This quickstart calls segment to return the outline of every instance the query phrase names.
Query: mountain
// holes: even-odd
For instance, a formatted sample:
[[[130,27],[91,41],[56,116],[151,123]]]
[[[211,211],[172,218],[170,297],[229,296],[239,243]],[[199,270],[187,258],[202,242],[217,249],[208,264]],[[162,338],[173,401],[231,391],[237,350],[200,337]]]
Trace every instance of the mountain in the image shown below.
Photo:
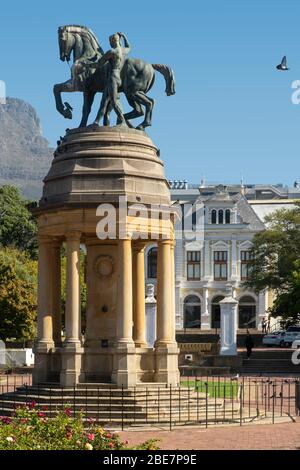
[[[0,186],[6,184],[11,184],[19,187],[23,195],[29,199],[39,199],[42,191],[42,181],[49,169],[53,154],[53,149],[50,148],[48,142],[42,135],[39,119],[36,112],[32,106],[21,99],[13,98],[6,98],[6,104],[0,104]]]

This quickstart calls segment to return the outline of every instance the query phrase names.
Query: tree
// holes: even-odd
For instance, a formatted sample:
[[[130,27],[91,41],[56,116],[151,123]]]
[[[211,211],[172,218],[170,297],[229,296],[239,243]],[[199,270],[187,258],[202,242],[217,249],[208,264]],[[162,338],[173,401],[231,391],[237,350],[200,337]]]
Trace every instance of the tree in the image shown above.
[[[273,290],[276,298],[270,312],[274,317],[281,316],[285,321],[294,322],[299,320],[300,306],[300,207],[298,204],[294,209],[282,209],[278,210],[266,217],[265,221],[267,226],[266,230],[255,235],[253,241],[254,245],[252,251],[253,259],[251,263],[250,275],[248,281],[244,284],[259,291],[268,288]]]
[[[15,186],[5,185],[0,188],[0,244],[4,247],[15,247],[29,252],[32,258],[37,258],[37,240],[36,236],[37,232],[37,228],[36,223],[27,207],[29,201],[24,200]]]
[[[7,338],[26,339],[30,339],[34,338],[36,330],[35,321],[36,323],[36,297],[37,275],[37,261],[30,259],[28,254],[13,248],[5,248],[0,250],[0,339],[6,340]]]

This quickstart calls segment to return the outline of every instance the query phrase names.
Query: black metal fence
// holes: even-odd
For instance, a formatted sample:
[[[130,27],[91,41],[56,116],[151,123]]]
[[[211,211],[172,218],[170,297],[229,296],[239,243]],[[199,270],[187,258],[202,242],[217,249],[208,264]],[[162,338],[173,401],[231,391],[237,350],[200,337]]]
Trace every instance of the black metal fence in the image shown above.
[[[81,413],[85,420],[94,419],[101,424],[111,428],[148,425],[172,428],[181,425],[197,425],[207,427],[224,423],[240,425],[263,420],[270,423],[280,422],[285,418],[292,419],[300,413],[300,379],[263,378],[230,376],[182,377],[180,387],[152,386],[146,387],[141,385],[128,389],[123,387],[119,388],[111,384],[81,384],[77,386],[65,388],[52,384],[48,386],[31,386],[30,376],[11,377],[0,380],[0,416],[12,415],[18,407],[39,407],[45,416],[52,417],[60,410],[66,409],[73,415]]]

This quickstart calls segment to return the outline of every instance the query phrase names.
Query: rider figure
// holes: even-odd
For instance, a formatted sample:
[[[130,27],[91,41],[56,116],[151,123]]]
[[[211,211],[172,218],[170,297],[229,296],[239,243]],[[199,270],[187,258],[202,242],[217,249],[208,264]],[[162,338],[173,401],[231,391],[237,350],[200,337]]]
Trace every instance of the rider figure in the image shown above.
[[[95,123],[99,124],[101,120],[107,113],[110,108],[114,109],[118,118],[118,122],[127,125],[122,111],[119,99],[119,88],[121,85],[121,73],[125,60],[126,55],[130,52],[130,46],[126,36],[124,33],[115,33],[109,37],[111,49],[102,56],[95,66],[98,68],[108,62],[109,64],[109,68],[107,84],[103,94],[99,111],[96,118]],[[121,42],[121,38],[123,38],[125,47],[122,47]]]

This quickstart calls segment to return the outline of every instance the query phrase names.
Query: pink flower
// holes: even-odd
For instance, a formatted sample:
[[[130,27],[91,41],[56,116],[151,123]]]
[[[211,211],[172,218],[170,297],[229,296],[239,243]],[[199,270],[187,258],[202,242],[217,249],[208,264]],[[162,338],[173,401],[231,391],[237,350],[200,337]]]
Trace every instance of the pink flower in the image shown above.
[[[95,437],[96,436],[92,433],[90,433],[87,435],[87,439],[90,441],[93,441]]]
[[[10,417],[2,417],[1,420],[3,424],[10,424],[12,420],[11,419]]]
[[[67,407],[64,411],[67,416],[70,417],[72,413],[70,409],[68,408]]]
[[[45,413],[44,413],[40,411],[38,411],[37,415],[39,416],[37,417],[44,418],[45,417]]]

